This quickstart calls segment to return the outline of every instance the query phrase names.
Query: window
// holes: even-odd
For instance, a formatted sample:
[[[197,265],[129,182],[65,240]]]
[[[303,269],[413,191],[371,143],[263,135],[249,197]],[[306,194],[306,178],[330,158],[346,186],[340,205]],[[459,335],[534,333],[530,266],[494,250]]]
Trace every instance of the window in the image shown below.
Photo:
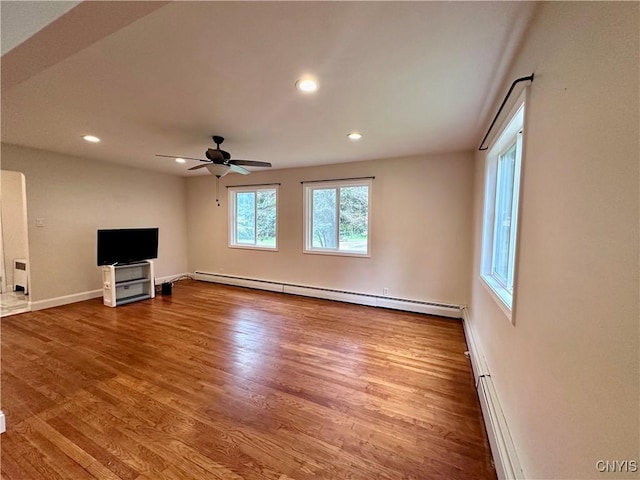
[[[230,223],[230,247],[267,249],[277,250],[277,208],[278,186],[261,186],[259,187],[229,187]]]
[[[369,222],[371,179],[360,180],[336,181],[306,184],[304,195],[305,227],[304,252],[309,253],[317,253],[364,256],[368,256],[370,251],[369,232]]]
[[[498,135],[487,156],[486,167],[485,205],[483,219],[483,240],[481,270],[481,277],[503,310],[513,322],[512,314],[514,291],[514,283],[520,178],[525,105],[523,92],[505,126]]]

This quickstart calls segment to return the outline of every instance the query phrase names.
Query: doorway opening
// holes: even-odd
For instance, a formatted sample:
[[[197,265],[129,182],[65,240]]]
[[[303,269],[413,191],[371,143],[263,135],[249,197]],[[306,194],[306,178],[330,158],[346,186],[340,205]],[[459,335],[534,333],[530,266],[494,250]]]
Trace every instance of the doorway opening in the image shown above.
[[[30,310],[29,294],[30,280],[28,241],[28,231],[26,197],[26,183],[24,173],[2,170],[0,174],[0,315],[3,317],[25,312]]]

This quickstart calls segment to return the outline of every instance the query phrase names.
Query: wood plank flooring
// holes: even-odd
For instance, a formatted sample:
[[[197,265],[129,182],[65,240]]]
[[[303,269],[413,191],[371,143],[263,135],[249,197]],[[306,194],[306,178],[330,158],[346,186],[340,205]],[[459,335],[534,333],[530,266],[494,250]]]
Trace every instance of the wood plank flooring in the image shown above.
[[[261,479],[275,480],[336,479],[495,479],[474,385],[460,321],[192,281],[175,283],[173,295],[111,309],[97,299],[2,319],[2,407],[7,417],[8,431],[0,436],[2,478],[7,480],[98,479],[128,480]]]

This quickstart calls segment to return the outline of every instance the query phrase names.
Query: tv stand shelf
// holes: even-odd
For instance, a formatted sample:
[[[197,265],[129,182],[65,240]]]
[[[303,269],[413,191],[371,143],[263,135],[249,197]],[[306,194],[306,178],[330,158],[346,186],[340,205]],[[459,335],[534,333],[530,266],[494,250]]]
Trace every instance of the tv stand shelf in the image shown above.
[[[151,260],[127,264],[102,266],[103,284],[103,304],[110,307],[115,307],[138,301],[149,299],[155,297],[154,273],[154,266]]]
[[[117,286],[120,287],[128,286],[133,285],[140,283],[144,283],[149,281],[149,279],[145,278],[140,278],[138,279],[129,280],[127,281],[117,282]]]

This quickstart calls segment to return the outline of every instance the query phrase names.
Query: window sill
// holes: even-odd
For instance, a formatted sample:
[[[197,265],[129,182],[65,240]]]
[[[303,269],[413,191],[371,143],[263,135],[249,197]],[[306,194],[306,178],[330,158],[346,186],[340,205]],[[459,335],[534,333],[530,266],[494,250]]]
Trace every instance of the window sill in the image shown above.
[[[266,247],[251,245],[239,245],[231,244],[227,246],[230,248],[249,250],[268,251],[273,252],[277,252],[279,248],[275,247]]]
[[[302,251],[305,254],[321,255],[342,256],[364,258],[369,258],[372,256],[368,253],[365,254],[361,253],[351,252],[331,250],[306,250],[306,249]]]
[[[489,276],[481,275],[482,283],[493,299],[511,323],[514,324],[514,320],[512,306],[512,295],[503,287],[492,278]]]

